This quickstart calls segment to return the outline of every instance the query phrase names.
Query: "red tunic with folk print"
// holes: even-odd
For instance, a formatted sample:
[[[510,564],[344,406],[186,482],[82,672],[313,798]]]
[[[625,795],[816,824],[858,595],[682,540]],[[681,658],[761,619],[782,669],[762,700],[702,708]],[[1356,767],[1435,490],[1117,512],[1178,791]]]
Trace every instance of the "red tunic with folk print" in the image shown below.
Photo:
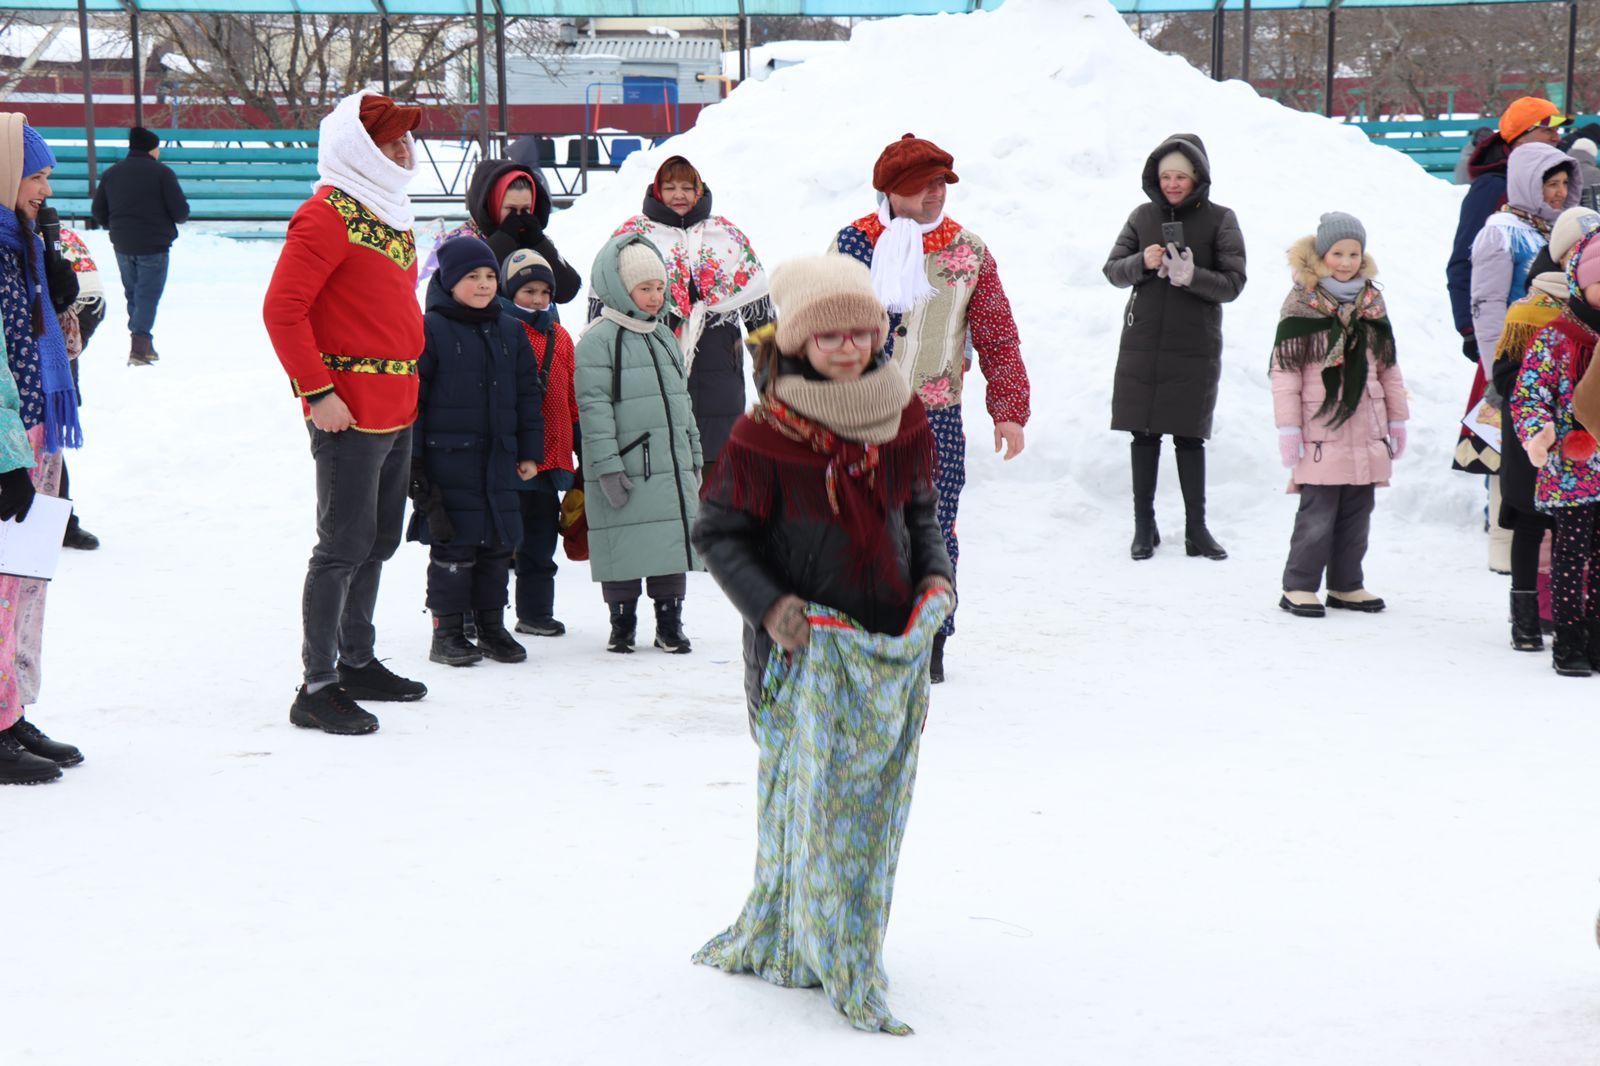
[[[416,259],[413,232],[390,227],[352,196],[335,188],[323,187],[297,210],[288,228],[285,245],[268,288],[263,310],[266,329],[308,418],[310,406],[304,400],[333,390],[350,408],[358,431],[380,434],[404,429],[415,421],[418,395],[417,360],[424,346],[423,317],[415,295]]]

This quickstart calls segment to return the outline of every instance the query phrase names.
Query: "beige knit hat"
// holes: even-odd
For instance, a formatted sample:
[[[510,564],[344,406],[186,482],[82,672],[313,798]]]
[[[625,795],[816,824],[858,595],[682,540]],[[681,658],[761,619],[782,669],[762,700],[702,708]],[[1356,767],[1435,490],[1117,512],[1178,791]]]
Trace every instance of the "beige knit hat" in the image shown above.
[[[777,341],[779,351],[787,355],[800,354],[810,336],[818,333],[873,328],[878,331],[880,345],[887,336],[889,325],[887,312],[874,293],[869,269],[857,260],[840,254],[828,254],[790,260],[777,267],[770,276],[771,293],[779,314]]]
[[[1179,150],[1173,150],[1162,157],[1158,163],[1157,176],[1170,171],[1176,171],[1187,175],[1192,179],[1197,179],[1196,169],[1192,161],[1186,154]]]
[[[619,276],[625,291],[631,293],[634,288],[648,281],[666,282],[666,272],[662,258],[654,249],[642,241],[634,241],[620,251],[618,263]]]
[[[1553,260],[1559,264],[1564,256],[1573,249],[1586,232],[1585,220],[1596,216],[1596,212],[1588,208],[1578,206],[1567,209],[1557,218],[1550,233],[1549,250]]]

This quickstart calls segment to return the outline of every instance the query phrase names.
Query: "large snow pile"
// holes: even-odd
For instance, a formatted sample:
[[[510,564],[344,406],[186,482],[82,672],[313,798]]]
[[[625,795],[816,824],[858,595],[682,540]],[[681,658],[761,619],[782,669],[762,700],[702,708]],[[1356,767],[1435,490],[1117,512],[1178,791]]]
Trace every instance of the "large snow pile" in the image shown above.
[[[1178,57],[1164,56],[1140,42],[1110,6],[1098,0],[1012,0],[996,12],[871,22],[858,26],[851,44],[737,89],[726,102],[703,113],[694,129],[624,164],[619,181],[581,200],[551,226],[559,247],[577,262],[633,211],[661,159],[681,152],[697,165],[714,191],[716,209],[746,229],[766,263],[821,250],[841,226],[875,208],[870,169],[883,145],[909,131],[930,138],[953,153],[961,182],[951,189],[947,211],[982,235],[993,250],[1017,314],[1035,393],[1029,461],[1005,467],[1005,477],[1054,479],[1075,500],[1127,511],[1126,435],[1108,433],[1112,373],[1125,294],[1105,282],[1100,270],[1128,212],[1144,199],[1139,176],[1147,154],[1169,133],[1188,130],[1204,138],[1212,162],[1215,200],[1238,212],[1250,256],[1250,282],[1225,315],[1225,369],[1210,467],[1218,511],[1236,513],[1282,489],[1265,369],[1279,305],[1289,285],[1283,252],[1327,210],[1351,210],[1364,220],[1388,295],[1402,362],[1414,398],[1413,449],[1383,506],[1401,514],[1462,515],[1473,493],[1469,479],[1447,471],[1470,373],[1450,324],[1443,275],[1461,192],[1351,129],[1261,98],[1243,82],[1216,83]],[[967,426],[976,446],[990,437],[974,396]],[[977,464],[974,477],[996,476],[990,464]],[[1171,473],[1163,479],[1164,496],[1176,490]]]

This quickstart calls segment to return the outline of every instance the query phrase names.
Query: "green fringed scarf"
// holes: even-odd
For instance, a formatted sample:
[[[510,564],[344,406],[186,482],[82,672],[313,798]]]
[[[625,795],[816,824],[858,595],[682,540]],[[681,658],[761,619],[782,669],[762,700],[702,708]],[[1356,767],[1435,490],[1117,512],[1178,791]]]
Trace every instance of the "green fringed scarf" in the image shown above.
[[[1365,390],[1370,358],[1383,367],[1393,366],[1396,360],[1393,332],[1381,294],[1370,283],[1353,302],[1341,305],[1319,287],[1309,293],[1297,287],[1286,302],[1275,335],[1272,362],[1281,369],[1298,371],[1321,363],[1326,397],[1316,417],[1330,417],[1330,425],[1335,429],[1349,420],[1358,408]]]

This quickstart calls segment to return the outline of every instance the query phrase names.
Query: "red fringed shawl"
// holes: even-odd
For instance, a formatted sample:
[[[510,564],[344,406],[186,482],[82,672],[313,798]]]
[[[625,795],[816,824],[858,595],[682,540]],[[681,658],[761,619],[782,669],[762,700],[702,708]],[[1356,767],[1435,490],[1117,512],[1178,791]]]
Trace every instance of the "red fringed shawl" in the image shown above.
[[[854,569],[863,574],[876,574],[899,595],[908,591],[888,528],[889,516],[903,509],[919,489],[931,489],[936,466],[935,443],[923,403],[914,396],[903,411],[896,437],[880,446],[845,440],[774,399],[765,401],[737,422],[703,490],[703,497],[766,521],[824,522],[844,529],[854,549]]]

